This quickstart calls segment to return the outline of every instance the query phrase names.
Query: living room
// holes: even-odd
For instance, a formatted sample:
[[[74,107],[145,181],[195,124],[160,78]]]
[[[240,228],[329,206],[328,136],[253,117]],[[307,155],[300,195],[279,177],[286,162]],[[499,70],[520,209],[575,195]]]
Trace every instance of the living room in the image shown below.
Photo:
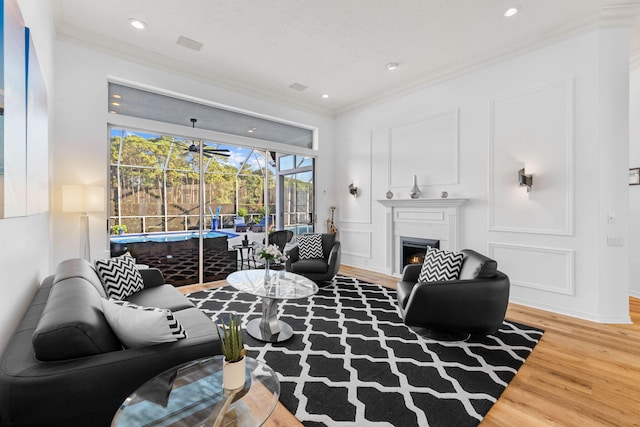
[[[511,302],[600,323],[629,323],[629,294],[640,298],[640,266],[633,262],[640,252],[640,197],[628,181],[628,168],[640,165],[640,149],[636,148],[640,127],[632,118],[640,107],[640,70],[637,52],[630,52],[631,21],[607,14],[569,34],[552,36],[508,56],[489,58],[480,66],[398,88],[397,93],[337,112],[309,109],[233,89],[230,85],[155,64],[154,58],[109,50],[97,40],[89,41],[73,37],[73,32],[58,33],[52,5],[33,0],[19,1],[25,24],[30,27],[47,90],[49,129],[49,150],[29,155],[44,156],[49,168],[47,184],[38,196],[47,201],[45,210],[0,220],[2,283],[0,287],[0,349],[3,348],[42,279],[53,272],[59,261],[78,256],[79,218],[62,212],[62,185],[71,184],[107,186],[108,149],[106,123],[139,127],[143,121],[109,115],[105,108],[108,81],[127,82],[317,128],[316,225],[321,229],[336,204],[336,221],[343,247],[342,264],[380,273],[394,275],[386,207],[379,203],[390,190],[394,199],[408,199],[413,175],[418,175],[423,198],[437,198],[446,190],[449,199],[466,199],[460,209],[457,249],[470,248],[493,255],[512,280]],[[93,257],[109,256],[105,214],[90,216]],[[428,138],[420,138],[420,134],[454,141],[434,160]],[[517,171],[523,167],[534,174],[531,192],[517,185]],[[436,175],[417,168],[422,159]],[[348,185],[358,186],[357,198],[349,193]],[[537,142],[528,138],[533,134],[550,140]],[[636,14],[631,5],[622,14]]]

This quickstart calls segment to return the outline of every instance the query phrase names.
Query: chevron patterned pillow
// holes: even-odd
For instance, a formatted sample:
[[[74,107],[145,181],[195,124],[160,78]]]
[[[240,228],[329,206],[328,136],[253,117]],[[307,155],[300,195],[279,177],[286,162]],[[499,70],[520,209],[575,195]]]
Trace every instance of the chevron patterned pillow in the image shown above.
[[[322,234],[316,233],[312,234],[304,234],[297,237],[298,245],[298,259],[311,259],[324,258],[322,243]]]
[[[425,259],[417,282],[432,282],[449,281],[458,279],[462,264],[464,255],[460,253],[429,247],[427,249]]]
[[[126,348],[133,348],[167,342],[173,342],[187,337],[186,331],[172,312],[168,309],[140,306],[126,301],[102,299],[103,312],[107,321],[118,338]]]
[[[135,264],[134,258],[128,252],[118,257],[102,260],[96,260],[95,267],[106,293],[107,297],[118,300],[122,300],[144,288],[144,283],[141,275]]]

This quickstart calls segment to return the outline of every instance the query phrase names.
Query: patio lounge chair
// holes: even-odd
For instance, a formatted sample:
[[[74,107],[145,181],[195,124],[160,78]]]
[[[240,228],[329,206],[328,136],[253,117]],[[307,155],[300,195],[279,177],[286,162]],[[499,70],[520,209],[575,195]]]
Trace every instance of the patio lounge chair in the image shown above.
[[[247,230],[247,225],[245,222],[243,217],[239,217],[237,215],[234,219],[234,224],[236,233],[237,232],[246,232]]]

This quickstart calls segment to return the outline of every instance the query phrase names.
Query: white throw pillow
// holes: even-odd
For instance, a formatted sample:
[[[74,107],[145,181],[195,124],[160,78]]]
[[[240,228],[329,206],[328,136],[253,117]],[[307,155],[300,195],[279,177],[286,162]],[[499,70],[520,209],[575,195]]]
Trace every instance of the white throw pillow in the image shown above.
[[[118,257],[95,261],[95,267],[102,283],[108,298],[122,300],[144,288],[143,278],[135,264],[135,260],[128,252]]]
[[[313,234],[304,234],[297,237],[298,245],[298,259],[311,259],[324,258],[322,243],[322,235],[318,233]]]
[[[173,342],[187,337],[185,330],[171,311],[167,309],[145,307],[124,301],[103,299],[102,304],[103,312],[108,323],[122,344],[127,348],[133,348],[168,342]]]
[[[420,282],[434,282],[449,281],[458,279],[464,256],[464,254],[430,247],[427,247],[425,258],[418,280]]]

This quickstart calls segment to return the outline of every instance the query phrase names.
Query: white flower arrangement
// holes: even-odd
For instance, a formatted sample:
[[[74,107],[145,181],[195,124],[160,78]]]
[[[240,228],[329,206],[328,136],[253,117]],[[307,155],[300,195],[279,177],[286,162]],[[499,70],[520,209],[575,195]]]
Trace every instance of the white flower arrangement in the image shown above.
[[[284,262],[287,258],[279,249],[276,244],[272,244],[262,247],[258,252],[258,257],[268,261]]]

